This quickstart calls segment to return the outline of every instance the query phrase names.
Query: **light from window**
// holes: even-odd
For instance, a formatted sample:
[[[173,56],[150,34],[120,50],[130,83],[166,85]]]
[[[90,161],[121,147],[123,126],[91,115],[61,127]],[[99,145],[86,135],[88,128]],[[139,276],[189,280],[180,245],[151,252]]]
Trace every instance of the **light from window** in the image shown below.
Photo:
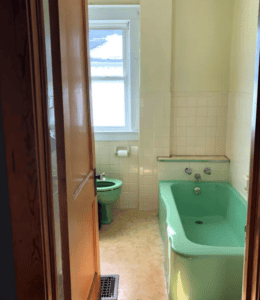
[[[126,93],[125,89],[124,68],[124,37],[123,30],[119,29],[107,29],[106,27],[103,29],[91,29],[89,34],[90,54],[92,85],[93,112],[94,126],[97,127],[126,127],[125,106],[125,99]]]
[[[92,96],[94,100],[93,103],[93,110],[94,126],[103,126],[120,127],[125,126],[125,116],[124,93],[124,80],[118,81],[92,81]]]
[[[122,30],[90,30],[89,34],[90,46],[91,72],[91,76],[123,76],[123,47]]]

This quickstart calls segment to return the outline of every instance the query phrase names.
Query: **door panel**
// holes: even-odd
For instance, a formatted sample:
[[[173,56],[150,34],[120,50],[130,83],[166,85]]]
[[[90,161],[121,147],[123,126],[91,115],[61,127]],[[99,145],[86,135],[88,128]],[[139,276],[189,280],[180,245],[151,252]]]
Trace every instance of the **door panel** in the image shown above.
[[[65,180],[66,184],[69,249],[69,256],[71,291],[71,299],[77,300],[84,299],[99,299],[100,280],[98,223],[97,204],[97,198],[95,194],[94,175],[94,161],[93,132],[91,121],[89,89],[90,83],[87,54],[87,14],[85,0],[56,0],[58,4],[59,24],[59,47],[52,47],[54,69],[53,74],[54,79],[54,97],[56,118],[60,119],[56,124],[58,169],[64,164],[66,168],[65,179],[60,176],[59,181]],[[53,45],[58,40],[52,35]],[[60,67],[55,65],[56,60],[60,60]],[[61,81],[55,80],[56,75],[61,77]],[[57,25],[53,26],[53,32],[55,32]],[[60,152],[64,152],[64,158]]]
[[[99,271],[98,238],[97,199],[95,195],[94,178],[94,163],[92,154],[93,148],[91,121],[89,106],[89,78],[87,54],[86,18],[85,3],[81,0],[59,0],[59,13],[62,79],[64,123],[66,168],[68,220],[71,284],[72,299],[87,299],[91,292],[93,299],[98,299],[98,288],[94,289],[94,285],[98,286]]]
[[[95,274],[95,250],[93,246],[95,243],[94,239],[95,215],[95,207],[93,202],[94,194],[93,183],[94,185],[93,173],[91,172],[92,178],[88,179],[82,186],[82,190],[70,199],[68,208],[69,214],[69,235],[70,247],[71,269],[71,275],[72,293],[73,299],[84,299],[88,296]],[[85,205],[89,203],[91,205]]]
[[[68,190],[70,196],[74,193],[90,169],[89,138],[88,126],[89,120],[87,112],[87,83],[85,63],[85,44],[83,32],[84,26],[82,0],[76,0],[70,1],[64,0],[59,1],[60,15],[61,56],[62,66],[63,89],[64,101],[64,110],[66,149],[66,159],[69,159],[69,163],[66,165],[68,172]]]

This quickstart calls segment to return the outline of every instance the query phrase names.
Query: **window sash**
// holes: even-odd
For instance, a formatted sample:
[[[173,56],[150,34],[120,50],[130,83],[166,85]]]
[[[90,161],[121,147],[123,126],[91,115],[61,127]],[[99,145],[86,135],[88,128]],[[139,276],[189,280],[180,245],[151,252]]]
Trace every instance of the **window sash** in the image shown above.
[[[129,95],[128,76],[124,77],[98,77],[92,78],[92,82],[99,81],[111,81],[111,82],[120,80],[124,82],[124,97],[125,117],[125,126],[119,126],[121,127],[113,126],[94,126],[94,131],[97,132],[108,132],[121,131],[119,132],[131,131],[131,105],[129,97]]]
[[[125,126],[94,126],[94,132],[122,132],[131,131],[132,120],[131,115],[131,105],[130,70],[130,47],[129,24],[128,20],[121,21],[123,20],[117,21],[90,21],[89,29],[91,30],[95,29],[100,30],[104,29],[107,30],[122,30],[123,44],[123,76],[91,76],[92,82],[97,81],[109,81],[124,80],[124,96],[125,118]],[[105,62],[103,65],[106,66]]]

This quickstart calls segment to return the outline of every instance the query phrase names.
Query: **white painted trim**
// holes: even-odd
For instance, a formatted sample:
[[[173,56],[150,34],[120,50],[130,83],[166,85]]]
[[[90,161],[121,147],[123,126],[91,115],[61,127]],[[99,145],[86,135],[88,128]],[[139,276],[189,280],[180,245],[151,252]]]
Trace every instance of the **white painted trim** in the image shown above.
[[[94,134],[96,142],[97,141],[116,141],[135,140],[139,140],[139,132],[135,131],[131,131],[133,132],[95,132]]]

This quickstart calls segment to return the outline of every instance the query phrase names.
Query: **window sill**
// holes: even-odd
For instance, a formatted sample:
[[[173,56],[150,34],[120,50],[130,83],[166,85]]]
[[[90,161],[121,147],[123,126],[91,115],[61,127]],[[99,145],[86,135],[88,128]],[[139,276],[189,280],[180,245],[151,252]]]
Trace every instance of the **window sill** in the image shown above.
[[[132,131],[128,132],[95,132],[94,134],[96,142],[97,141],[120,141],[135,140],[139,140],[139,132],[137,131]]]

